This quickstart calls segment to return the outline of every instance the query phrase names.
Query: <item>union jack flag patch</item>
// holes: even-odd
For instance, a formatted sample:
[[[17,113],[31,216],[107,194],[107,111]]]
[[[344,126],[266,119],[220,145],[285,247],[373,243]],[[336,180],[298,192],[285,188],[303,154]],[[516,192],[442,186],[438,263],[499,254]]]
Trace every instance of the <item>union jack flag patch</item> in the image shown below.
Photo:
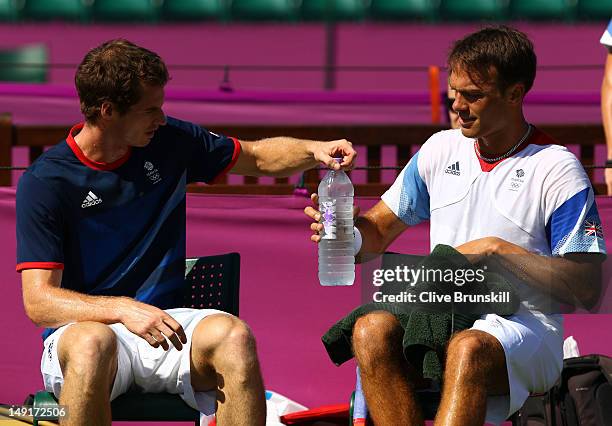
[[[601,224],[595,221],[591,220],[586,220],[584,223],[584,235],[587,236],[591,236],[601,238],[603,238],[603,230]]]

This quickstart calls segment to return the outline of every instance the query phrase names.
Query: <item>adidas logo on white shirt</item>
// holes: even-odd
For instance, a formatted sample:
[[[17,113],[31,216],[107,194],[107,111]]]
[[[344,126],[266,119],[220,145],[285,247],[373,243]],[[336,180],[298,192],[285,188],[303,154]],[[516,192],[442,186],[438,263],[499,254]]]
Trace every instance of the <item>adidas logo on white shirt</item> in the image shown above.
[[[85,208],[97,205],[101,203],[102,203],[102,199],[98,197],[91,191],[90,190],[86,197],[83,201],[81,207]]]
[[[446,173],[458,176],[460,175],[459,161],[457,161],[446,168],[445,173]]]

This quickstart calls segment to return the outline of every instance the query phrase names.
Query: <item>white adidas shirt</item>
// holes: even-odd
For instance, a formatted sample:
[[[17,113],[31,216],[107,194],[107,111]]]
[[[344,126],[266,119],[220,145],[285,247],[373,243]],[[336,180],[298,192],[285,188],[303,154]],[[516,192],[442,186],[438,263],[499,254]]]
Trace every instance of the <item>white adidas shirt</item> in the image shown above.
[[[589,252],[606,253],[600,220],[594,201],[594,195],[590,182],[577,158],[564,147],[557,145],[546,135],[534,128],[524,148],[510,157],[491,166],[480,161],[475,152],[474,140],[464,137],[460,130],[448,130],[434,134],[410,161],[387,192],[382,196],[382,200],[401,220],[411,226],[429,218],[431,249],[438,244],[447,244],[455,247],[472,240],[490,236],[498,237],[541,255],[561,256],[570,252]]]

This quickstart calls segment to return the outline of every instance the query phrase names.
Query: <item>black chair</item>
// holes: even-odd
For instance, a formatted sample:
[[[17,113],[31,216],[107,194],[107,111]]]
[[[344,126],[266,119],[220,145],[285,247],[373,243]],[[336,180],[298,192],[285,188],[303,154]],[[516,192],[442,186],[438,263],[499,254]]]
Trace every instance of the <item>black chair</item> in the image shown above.
[[[181,296],[182,302],[180,307],[218,309],[239,316],[239,306],[240,256],[237,252],[227,254],[188,259],[186,263],[185,288]],[[190,421],[196,425],[200,424],[200,413],[186,404],[179,395],[164,393],[155,394],[148,393],[129,392],[116,398],[111,404],[112,421]],[[49,408],[57,406],[57,401],[51,392],[41,391],[34,396],[33,405],[40,408]],[[39,420],[58,420],[48,417],[42,419],[34,418],[33,425],[37,426]],[[50,412],[54,410],[39,410],[35,408],[35,412]]]

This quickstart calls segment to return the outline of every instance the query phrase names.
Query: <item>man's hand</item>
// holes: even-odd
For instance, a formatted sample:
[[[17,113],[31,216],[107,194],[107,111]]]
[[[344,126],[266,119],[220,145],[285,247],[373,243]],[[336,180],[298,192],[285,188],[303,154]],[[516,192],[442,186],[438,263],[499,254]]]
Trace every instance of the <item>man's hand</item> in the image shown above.
[[[145,340],[152,346],[156,348],[160,346],[166,351],[170,349],[167,338],[177,350],[181,350],[183,346],[187,341],[185,333],[181,325],[164,311],[158,308],[135,300],[130,298],[120,298],[121,302],[119,307],[121,321],[127,329]]]
[[[317,209],[313,208],[312,206],[308,206],[304,209],[304,213],[310,218],[316,221],[310,225],[310,229],[315,232],[310,238],[312,242],[318,243],[321,239],[320,233],[323,229],[323,225],[320,223],[321,215],[318,209],[318,195],[314,192],[311,196],[312,203],[317,207]],[[353,206],[353,214],[354,220],[358,215],[360,210],[358,206]]]
[[[327,142],[321,142],[314,144],[313,151],[314,158],[324,164],[328,167],[335,170],[350,170],[354,165],[354,161],[357,154],[353,148],[352,143],[344,139]],[[342,157],[343,161],[339,164],[332,159],[335,157],[337,158]]]
[[[485,237],[479,239],[473,240],[456,247],[456,250],[468,258],[471,263],[477,263],[487,256],[490,256],[499,252],[501,246],[505,241],[496,237]]]

